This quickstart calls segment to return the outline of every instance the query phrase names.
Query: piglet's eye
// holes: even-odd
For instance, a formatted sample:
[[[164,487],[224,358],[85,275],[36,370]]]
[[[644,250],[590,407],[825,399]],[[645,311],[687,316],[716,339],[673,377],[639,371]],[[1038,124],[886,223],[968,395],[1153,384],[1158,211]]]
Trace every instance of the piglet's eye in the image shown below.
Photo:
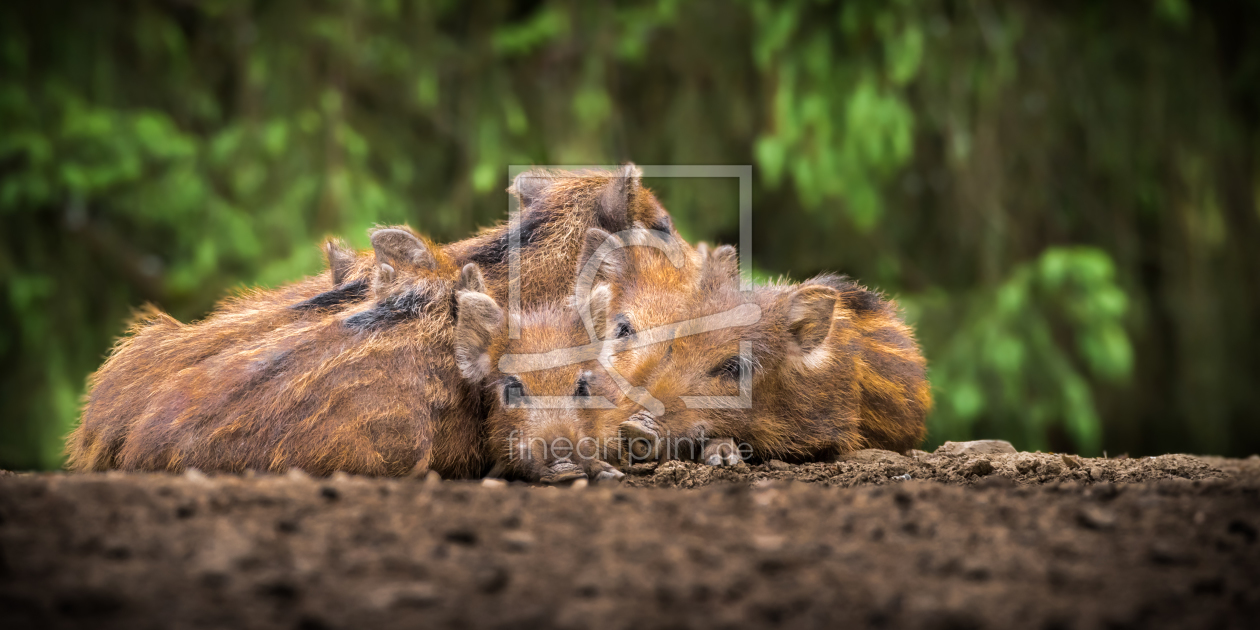
[[[628,337],[634,335],[635,331],[633,326],[624,315],[619,315],[615,320],[614,336],[619,339]]]
[[[504,398],[506,402],[511,402],[524,396],[524,388],[522,383],[515,376],[508,376],[504,382]]]
[[[715,367],[710,372],[710,376],[730,379],[731,380],[738,380],[745,374],[750,374],[752,370],[752,366],[739,355],[730,357]]]
[[[586,397],[590,396],[590,391],[588,381],[584,378],[580,378],[577,383],[574,395],[578,397]]]

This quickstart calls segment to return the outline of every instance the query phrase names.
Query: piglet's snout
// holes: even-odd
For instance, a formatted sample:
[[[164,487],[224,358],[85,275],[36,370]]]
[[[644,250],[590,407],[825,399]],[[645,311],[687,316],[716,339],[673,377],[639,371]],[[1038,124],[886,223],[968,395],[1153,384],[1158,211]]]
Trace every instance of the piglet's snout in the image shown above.
[[[642,411],[633,415],[627,420],[621,423],[620,428],[621,435],[631,456],[637,460],[649,459],[658,452],[660,431],[656,416],[647,411]]]

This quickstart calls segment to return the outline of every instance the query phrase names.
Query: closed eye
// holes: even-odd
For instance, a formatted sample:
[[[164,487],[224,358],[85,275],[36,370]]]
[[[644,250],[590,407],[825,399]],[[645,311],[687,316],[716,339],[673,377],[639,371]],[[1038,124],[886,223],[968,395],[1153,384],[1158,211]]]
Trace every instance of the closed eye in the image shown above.
[[[575,389],[574,396],[581,397],[586,397],[590,396],[590,391],[587,379],[584,377],[578,380],[577,385]]]
[[[740,356],[736,355],[728,358],[710,370],[710,376],[738,381],[746,374],[752,374],[752,367],[751,363]]]
[[[622,315],[615,316],[614,320],[615,324],[614,329],[614,338],[620,339],[635,335],[635,329],[623,313]]]
[[[507,405],[517,401],[524,396],[524,386],[517,377],[509,376],[504,380],[503,393],[504,400]]]

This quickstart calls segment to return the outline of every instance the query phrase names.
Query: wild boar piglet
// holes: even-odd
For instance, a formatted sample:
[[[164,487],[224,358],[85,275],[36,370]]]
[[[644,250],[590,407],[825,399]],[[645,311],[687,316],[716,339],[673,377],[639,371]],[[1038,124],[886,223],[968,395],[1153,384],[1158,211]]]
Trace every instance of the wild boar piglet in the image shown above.
[[[495,462],[495,473],[508,478],[551,483],[582,477],[600,480],[621,478],[623,474],[601,459],[605,451],[593,429],[592,413],[602,406],[611,407],[615,389],[596,361],[599,345],[590,343],[573,308],[559,304],[544,304],[519,315],[519,338],[510,338],[508,315],[490,296],[472,290],[459,293],[459,316],[455,345],[456,359],[464,376],[481,389],[486,411],[487,451]]]
[[[923,359],[912,333],[892,302],[846,278],[826,274],[798,284],[773,283],[742,292],[738,276],[736,251],[729,246],[707,251],[694,295],[673,302],[674,309],[657,308],[655,317],[644,318],[645,309],[627,313],[634,304],[617,291],[592,293],[604,302],[593,309],[605,314],[611,327],[621,318],[638,317],[631,335],[609,339],[607,353],[638,352],[632,379],[647,394],[639,401],[621,398],[617,410],[600,411],[595,424],[603,435],[620,434],[636,458],[697,459],[712,464],[735,464],[739,456],[803,461],[830,458],[847,451],[870,447],[904,451],[920,443],[931,398]],[[654,342],[650,351],[641,348],[646,335]]]

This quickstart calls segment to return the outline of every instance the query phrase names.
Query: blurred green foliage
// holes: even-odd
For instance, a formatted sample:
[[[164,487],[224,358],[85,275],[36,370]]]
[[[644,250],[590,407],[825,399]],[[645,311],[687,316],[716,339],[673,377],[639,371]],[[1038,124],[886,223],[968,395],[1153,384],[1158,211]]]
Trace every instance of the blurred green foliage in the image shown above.
[[[927,338],[946,338],[932,366],[932,380],[937,396],[934,417],[937,439],[968,439],[975,435],[974,423],[982,416],[1000,427],[1003,435],[1027,449],[1049,449],[1048,429],[1058,424],[1081,452],[1096,453],[1101,449],[1102,426],[1091,391],[1091,382],[1121,382],[1132,373],[1133,351],[1123,324],[1129,299],[1115,283],[1113,262],[1106,253],[1093,247],[1048,248],[1038,259],[1018,265],[998,286],[980,288],[963,295],[952,295],[938,289],[912,299],[910,308],[923,320],[925,314],[959,313],[955,321],[922,322]],[[1075,342],[1066,346],[1055,334],[1056,326]]]
[[[185,321],[199,317],[234,286],[280,284],[320,269],[319,238],[335,232],[364,247],[369,225],[405,221],[440,240],[457,239],[504,216],[509,164],[754,164],[754,257],[759,272],[802,278],[825,269],[846,272],[897,297],[919,329],[937,396],[928,440],[1005,437],[1021,448],[1146,453],[1174,450],[1242,454],[1260,449],[1257,410],[1260,210],[1260,49],[1245,27],[1260,22],[1260,10],[1243,5],[1159,0],[1144,4],[902,0],[593,3],[572,1],[463,3],[130,0],[125,2],[10,3],[0,8],[0,366],[0,467],[56,468],[86,381],[136,305],[151,300]],[[653,180],[685,236],[737,242],[737,188],[729,181]]]

